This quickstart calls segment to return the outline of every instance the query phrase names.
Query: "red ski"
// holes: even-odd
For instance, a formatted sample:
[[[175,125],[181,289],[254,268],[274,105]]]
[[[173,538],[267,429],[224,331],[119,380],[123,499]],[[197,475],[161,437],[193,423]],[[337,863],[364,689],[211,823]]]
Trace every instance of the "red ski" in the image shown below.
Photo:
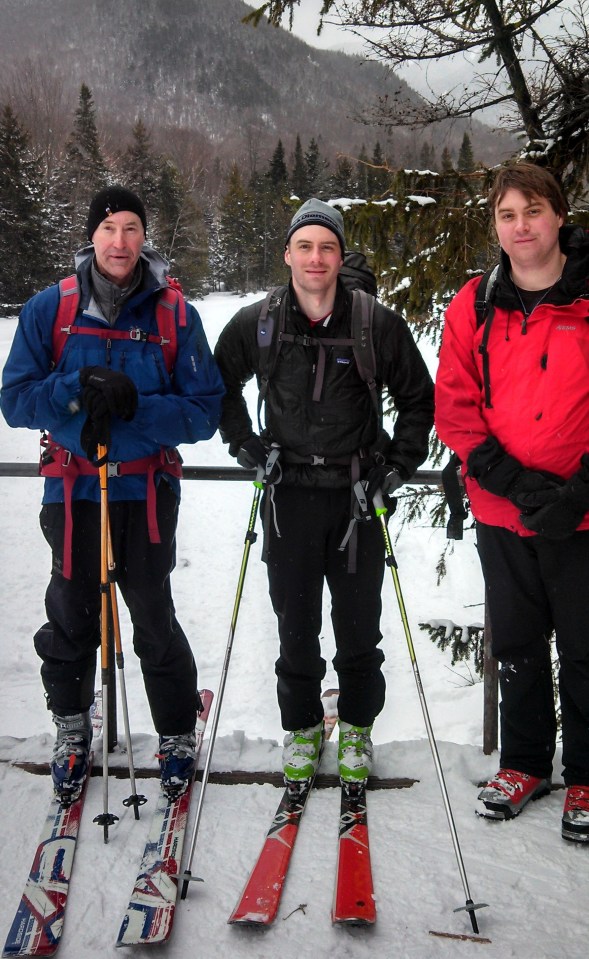
[[[239,900],[227,923],[260,926],[270,925],[276,917],[301,819],[315,780],[315,774],[310,780],[286,785],[281,799],[257,861],[249,877]],[[330,737],[337,719],[337,690],[331,689],[323,694],[326,717],[325,730],[325,740]]]
[[[366,799],[366,784],[341,784],[341,802],[336,879],[332,917],[333,923],[364,924],[373,924],[376,920],[376,913],[370,855]]]

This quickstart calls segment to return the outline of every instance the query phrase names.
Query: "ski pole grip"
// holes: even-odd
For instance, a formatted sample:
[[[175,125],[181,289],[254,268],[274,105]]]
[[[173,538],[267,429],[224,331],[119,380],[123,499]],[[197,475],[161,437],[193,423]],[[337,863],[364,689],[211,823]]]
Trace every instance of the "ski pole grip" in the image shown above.
[[[379,488],[373,496],[373,502],[376,515],[379,516],[386,514],[388,511],[385,505],[383,499],[382,492]]]

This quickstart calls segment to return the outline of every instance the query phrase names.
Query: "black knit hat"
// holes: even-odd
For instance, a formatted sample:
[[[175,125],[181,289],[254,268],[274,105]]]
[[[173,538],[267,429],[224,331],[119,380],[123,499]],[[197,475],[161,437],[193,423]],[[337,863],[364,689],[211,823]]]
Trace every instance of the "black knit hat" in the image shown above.
[[[140,219],[145,232],[147,232],[146,212],[142,200],[134,193],[121,185],[114,185],[104,189],[95,195],[90,204],[88,218],[88,238],[91,242],[95,229],[108,217],[115,213],[126,211],[136,214]]]
[[[287,245],[293,233],[304,226],[313,225],[320,225],[332,231],[338,238],[343,256],[345,251],[344,221],[340,212],[330,205],[316,198],[311,198],[305,202],[293,216],[286,238]]]

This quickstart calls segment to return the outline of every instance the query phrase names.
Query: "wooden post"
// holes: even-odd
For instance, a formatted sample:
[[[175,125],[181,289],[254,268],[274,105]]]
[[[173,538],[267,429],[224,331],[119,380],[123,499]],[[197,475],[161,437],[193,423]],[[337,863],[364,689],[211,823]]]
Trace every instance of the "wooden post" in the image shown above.
[[[498,666],[497,661],[491,654],[491,626],[488,611],[488,605],[485,599],[484,632],[484,699],[483,722],[483,751],[486,756],[497,750],[498,746]]]

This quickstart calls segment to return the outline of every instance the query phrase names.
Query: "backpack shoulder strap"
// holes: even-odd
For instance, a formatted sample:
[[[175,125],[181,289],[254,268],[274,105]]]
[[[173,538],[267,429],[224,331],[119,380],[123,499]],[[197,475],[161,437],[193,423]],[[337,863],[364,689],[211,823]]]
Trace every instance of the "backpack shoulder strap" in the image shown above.
[[[492,408],[488,343],[492,323],[494,315],[494,307],[491,299],[499,268],[499,263],[495,267],[483,274],[477,288],[475,296],[475,308],[477,329],[484,324],[483,335],[478,350],[482,358],[484,396],[486,408]]]
[[[159,293],[156,308],[156,320],[166,367],[169,375],[172,371],[176,360],[178,345],[178,328],[186,327],[186,305],[180,284],[174,278],[166,276],[168,286]]]
[[[67,338],[76,316],[80,299],[80,290],[77,275],[73,274],[59,281],[59,304],[53,327],[52,338],[52,368],[54,369],[58,364],[64,349]]]
[[[352,331],[354,343],[353,350],[358,371],[361,377],[367,384],[372,402],[377,413],[380,417],[380,408],[375,379],[376,369],[376,359],[372,332],[375,303],[374,297],[359,289],[354,289],[352,296]]]
[[[257,330],[259,391],[257,405],[258,427],[262,432],[261,415],[261,410],[267,393],[269,381],[275,366],[279,350],[282,344],[281,334],[284,330],[286,306],[285,302],[286,286],[272,288],[267,294],[262,304],[257,323]]]
[[[156,319],[159,337],[159,341],[164,355],[164,360],[169,374],[173,368],[177,353],[177,328],[186,326],[186,304],[177,281],[167,278],[168,286],[160,292],[156,306]],[[57,366],[62,355],[68,336],[78,331],[74,324],[80,301],[80,290],[77,275],[73,274],[59,281],[60,298],[52,335],[52,369]],[[127,332],[118,334],[114,331],[90,330],[94,335],[120,338],[129,336]]]
[[[477,329],[484,323],[488,315],[492,293],[496,282],[499,266],[497,263],[494,267],[484,273],[481,277],[475,295],[475,310],[477,322]]]

